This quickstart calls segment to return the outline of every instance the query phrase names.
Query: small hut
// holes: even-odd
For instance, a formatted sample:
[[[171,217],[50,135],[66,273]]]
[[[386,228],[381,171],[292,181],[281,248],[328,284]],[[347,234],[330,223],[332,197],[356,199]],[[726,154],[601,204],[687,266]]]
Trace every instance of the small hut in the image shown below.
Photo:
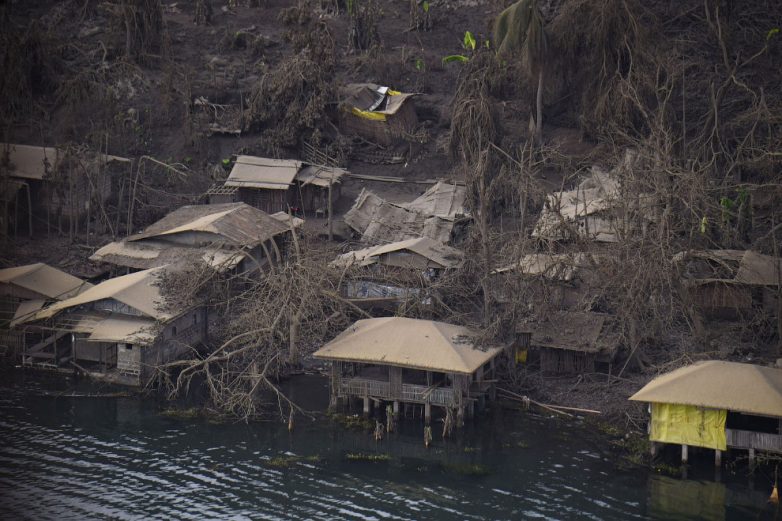
[[[720,465],[722,452],[730,448],[748,450],[751,463],[757,450],[782,453],[782,369],[750,364],[721,361],[704,361],[672,371],[656,378],[632,396],[630,400],[650,403],[649,433],[654,455],[657,442],[682,445],[682,461],[688,460],[688,446],[715,449],[715,464]]]
[[[342,89],[342,98],[340,114],[340,129],[347,134],[355,134],[381,145],[391,145],[402,137],[413,133],[418,123],[416,112],[411,99],[415,94],[404,93],[393,90],[387,87],[369,83],[349,84]]]
[[[332,262],[332,266],[341,268],[358,267],[358,273],[345,279],[341,289],[343,296],[356,305],[366,308],[380,307],[394,309],[403,302],[416,299],[422,302],[432,301],[429,297],[423,294],[426,287],[441,276],[444,271],[460,267],[463,262],[463,255],[461,251],[425,237],[423,238],[411,239],[349,252],[339,256]]]
[[[546,375],[576,374],[594,372],[601,366],[609,370],[618,350],[620,338],[614,328],[615,322],[612,316],[600,313],[590,312],[556,311],[539,320],[517,326],[518,346],[517,359],[526,359],[526,354],[518,356],[528,349],[535,355],[539,356],[541,370]]]
[[[4,269],[0,269],[0,356],[7,355],[15,357],[21,351],[23,343],[21,332],[11,329],[11,323],[30,316],[44,307],[48,303],[67,299],[91,288],[92,284],[43,263],[37,263],[28,265]]]
[[[207,192],[210,203],[244,202],[267,213],[286,212],[290,209],[311,215],[325,215],[333,203],[339,199],[342,178],[348,171],[338,168],[310,164],[295,160],[282,160],[249,156],[238,156],[227,179],[222,186],[214,187]]]
[[[314,357],[332,362],[331,383],[331,403],[334,407],[340,399],[358,398],[364,401],[364,413],[369,414],[371,404],[392,403],[395,414],[399,413],[400,404],[423,406],[426,423],[430,422],[432,406],[455,410],[459,418],[473,413],[475,404],[482,405],[487,397],[493,395],[495,361],[504,350],[497,347],[481,349],[475,345],[475,333],[464,327],[440,322],[397,317],[361,319],[316,352]]]
[[[125,158],[82,150],[0,143],[0,203],[2,207],[0,218],[0,234],[18,233],[20,228],[33,235],[33,217],[51,227],[63,229],[66,223],[73,231],[78,232],[79,223],[86,216],[95,220],[103,229],[110,228],[108,206],[111,197],[118,194],[120,185],[131,161]]]
[[[184,206],[175,210],[140,233],[108,244],[98,250],[90,257],[91,261],[106,263],[125,270],[137,270],[173,264],[182,264],[204,262],[220,272],[233,270],[237,273],[249,274],[279,263],[285,258],[292,228],[284,215],[271,216],[242,202],[238,203]]]
[[[706,318],[715,318],[731,320],[748,319],[758,310],[770,318],[774,318],[777,307],[777,295],[782,269],[782,260],[747,250],[704,250],[677,253],[673,259],[680,269],[685,292],[696,309]]]
[[[24,333],[23,365],[37,368],[78,370],[89,376],[114,383],[133,386],[144,386],[155,376],[156,366],[172,361],[192,353],[207,336],[206,308],[199,306],[178,310],[165,302],[160,288],[167,269],[162,267],[142,271],[107,280],[73,297],[53,304],[12,324]]]

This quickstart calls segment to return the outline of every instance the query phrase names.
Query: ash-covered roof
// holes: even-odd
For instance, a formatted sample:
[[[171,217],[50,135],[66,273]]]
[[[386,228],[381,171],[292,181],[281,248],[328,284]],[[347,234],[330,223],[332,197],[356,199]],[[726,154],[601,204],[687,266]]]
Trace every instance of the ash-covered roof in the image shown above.
[[[426,267],[443,268],[457,268],[463,263],[464,255],[461,251],[431,239],[425,237],[421,238],[411,239],[349,252],[339,256],[332,264],[338,266],[358,265],[365,266],[378,263],[382,264],[386,263],[386,255],[397,253],[412,253],[426,260],[424,263],[411,261],[407,262],[403,259],[396,260],[392,263],[397,266],[408,264],[412,267],[418,268],[425,263]]]
[[[92,284],[43,263],[35,263],[28,265],[10,268],[0,269],[0,283],[15,285],[26,290],[33,292],[50,299],[62,300],[78,294],[92,287]]]

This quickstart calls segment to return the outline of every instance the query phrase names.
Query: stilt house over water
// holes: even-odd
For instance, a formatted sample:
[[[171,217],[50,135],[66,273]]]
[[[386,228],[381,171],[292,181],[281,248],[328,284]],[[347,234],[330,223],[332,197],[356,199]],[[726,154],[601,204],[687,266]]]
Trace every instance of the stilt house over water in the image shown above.
[[[83,292],[92,287],[93,285],[62,271],[42,263],[37,263],[0,270],[0,356],[8,356],[15,358],[20,354],[23,344],[22,332],[11,328],[11,323],[31,316],[50,303],[67,299]]]
[[[361,319],[315,353],[315,358],[332,361],[331,384],[331,405],[335,407],[340,399],[363,399],[365,415],[369,413],[370,406],[391,402],[395,416],[399,414],[400,404],[423,406],[426,422],[430,422],[432,406],[455,410],[459,419],[474,412],[475,405],[482,407],[487,397],[493,397],[495,362],[504,350],[498,347],[480,348],[475,345],[475,333],[464,327],[440,322],[397,317]]]
[[[58,370],[79,371],[92,377],[123,385],[144,386],[155,376],[156,366],[186,356],[206,338],[207,330],[206,312],[204,308],[175,309],[164,301],[161,289],[166,268],[154,268],[107,280],[73,297],[51,305],[13,324],[24,332],[23,365]]]
[[[782,369],[757,365],[722,361],[705,361],[678,369],[656,378],[629,399],[650,403],[651,416],[649,433],[654,455],[657,443],[681,444],[683,461],[688,460],[688,446],[715,449],[715,464],[720,465],[722,452],[730,448],[748,450],[751,463],[757,450],[782,453]]]

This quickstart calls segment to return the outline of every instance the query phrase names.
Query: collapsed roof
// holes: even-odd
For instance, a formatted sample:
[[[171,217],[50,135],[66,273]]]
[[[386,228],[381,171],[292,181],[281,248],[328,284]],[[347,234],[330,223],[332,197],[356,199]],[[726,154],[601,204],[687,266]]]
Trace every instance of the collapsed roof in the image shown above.
[[[681,252],[672,257],[675,263],[682,265],[684,278],[698,284],[714,282],[766,286],[778,286],[780,282],[780,275],[782,271],[782,260],[748,250],[700,250],[694,251]]]
[[[502,352],[497,346],[483,350],[478,349],[474,344],[475,333],[465,327],[434,321],[395,317],[386,317],[359,320],[330,342],[314,353],[314,357],[328,360],[369,363],[449,373],[471,374],[488,361]]]
[[[370,191],[362,189],[353,206],[345,215],[344,220],[352,229],[361,234],[361,241],[372,244],[390,243],[415,238],[426,237],[442,243],[448,243],[456,220],[467,215],[464,205],[467,190],[462,186],[439,181],[411,203],[391,203],[379,197]]]
[[[445,245],[427,237],[411,239],[349,252],[339,256],[331,264],[335,266],[348,266],[352,265],[367,266],[375,264],[382,264],[422,269],[429,268],[458,268],[463,262],[464,255],[461,251]],[[412,253],[416,258],[410,258]]]
[[[403,93],[392,90],[385,86],[381,86],[371,83],[354,83],[347,85],[341,89],[341,97],[343,105],[349,110],[357,115],[368,112],[386,116],[395,114],[407,100],[416,95],[411,93]]]
[[[653,403],[680,404],[726,410],[773,417],[782,417],[782,370],[758,365],[723,361],[704,361],[681,368],[657,377],[632,396],[629,400]]]
[[[238,156],[224,185],[228,187],[280,190],[287,190],[296,182],[306,185],[310,184],[321,187],[327,187],[331,183],[335,184],[341,182],[341,177],[348,172],[339,168],[308,164],[297,160],[283,160],[241,155],[243,156]]]
[[[496,274],[511,272],[516,272],[524,276],[540,276],[549,280],[564,282],[572,282],[577,276],[579,271],[590,268],[593,264],[591,256],[582,252],[572,254],[559,254],[537,253],[524,255],[518,262],[495,270],[491,273]]]
[[[141,269],[188,261],[202,261],[216,269],[222,270],[234,267],[246,256],[244,250],[251,249],[263,242],[290,231],[289,223],[282,221],[281,216],[271,216],[260,210],[244,203],[237,203],[184,206],[172,212],[140,233],[123,240],[110,243],[99,249],[91,256],[90,260]]]

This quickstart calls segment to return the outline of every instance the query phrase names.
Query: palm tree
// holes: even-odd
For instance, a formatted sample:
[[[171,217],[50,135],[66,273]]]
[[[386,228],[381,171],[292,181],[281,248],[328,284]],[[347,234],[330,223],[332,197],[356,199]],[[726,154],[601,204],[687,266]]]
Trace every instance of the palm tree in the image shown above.
[[[536,113],[535,140],[538,145],[542,144],[543,99],[542,95],[544,72],[544,64],[548,50],[548,43],[542,14],[538,6],[537,0],[519,0],[500,13],[494,24],[494,40],[498,53],[520,53],[522,58],[525,59],[531,76],[537,75],[538,81],[536,96]]]

